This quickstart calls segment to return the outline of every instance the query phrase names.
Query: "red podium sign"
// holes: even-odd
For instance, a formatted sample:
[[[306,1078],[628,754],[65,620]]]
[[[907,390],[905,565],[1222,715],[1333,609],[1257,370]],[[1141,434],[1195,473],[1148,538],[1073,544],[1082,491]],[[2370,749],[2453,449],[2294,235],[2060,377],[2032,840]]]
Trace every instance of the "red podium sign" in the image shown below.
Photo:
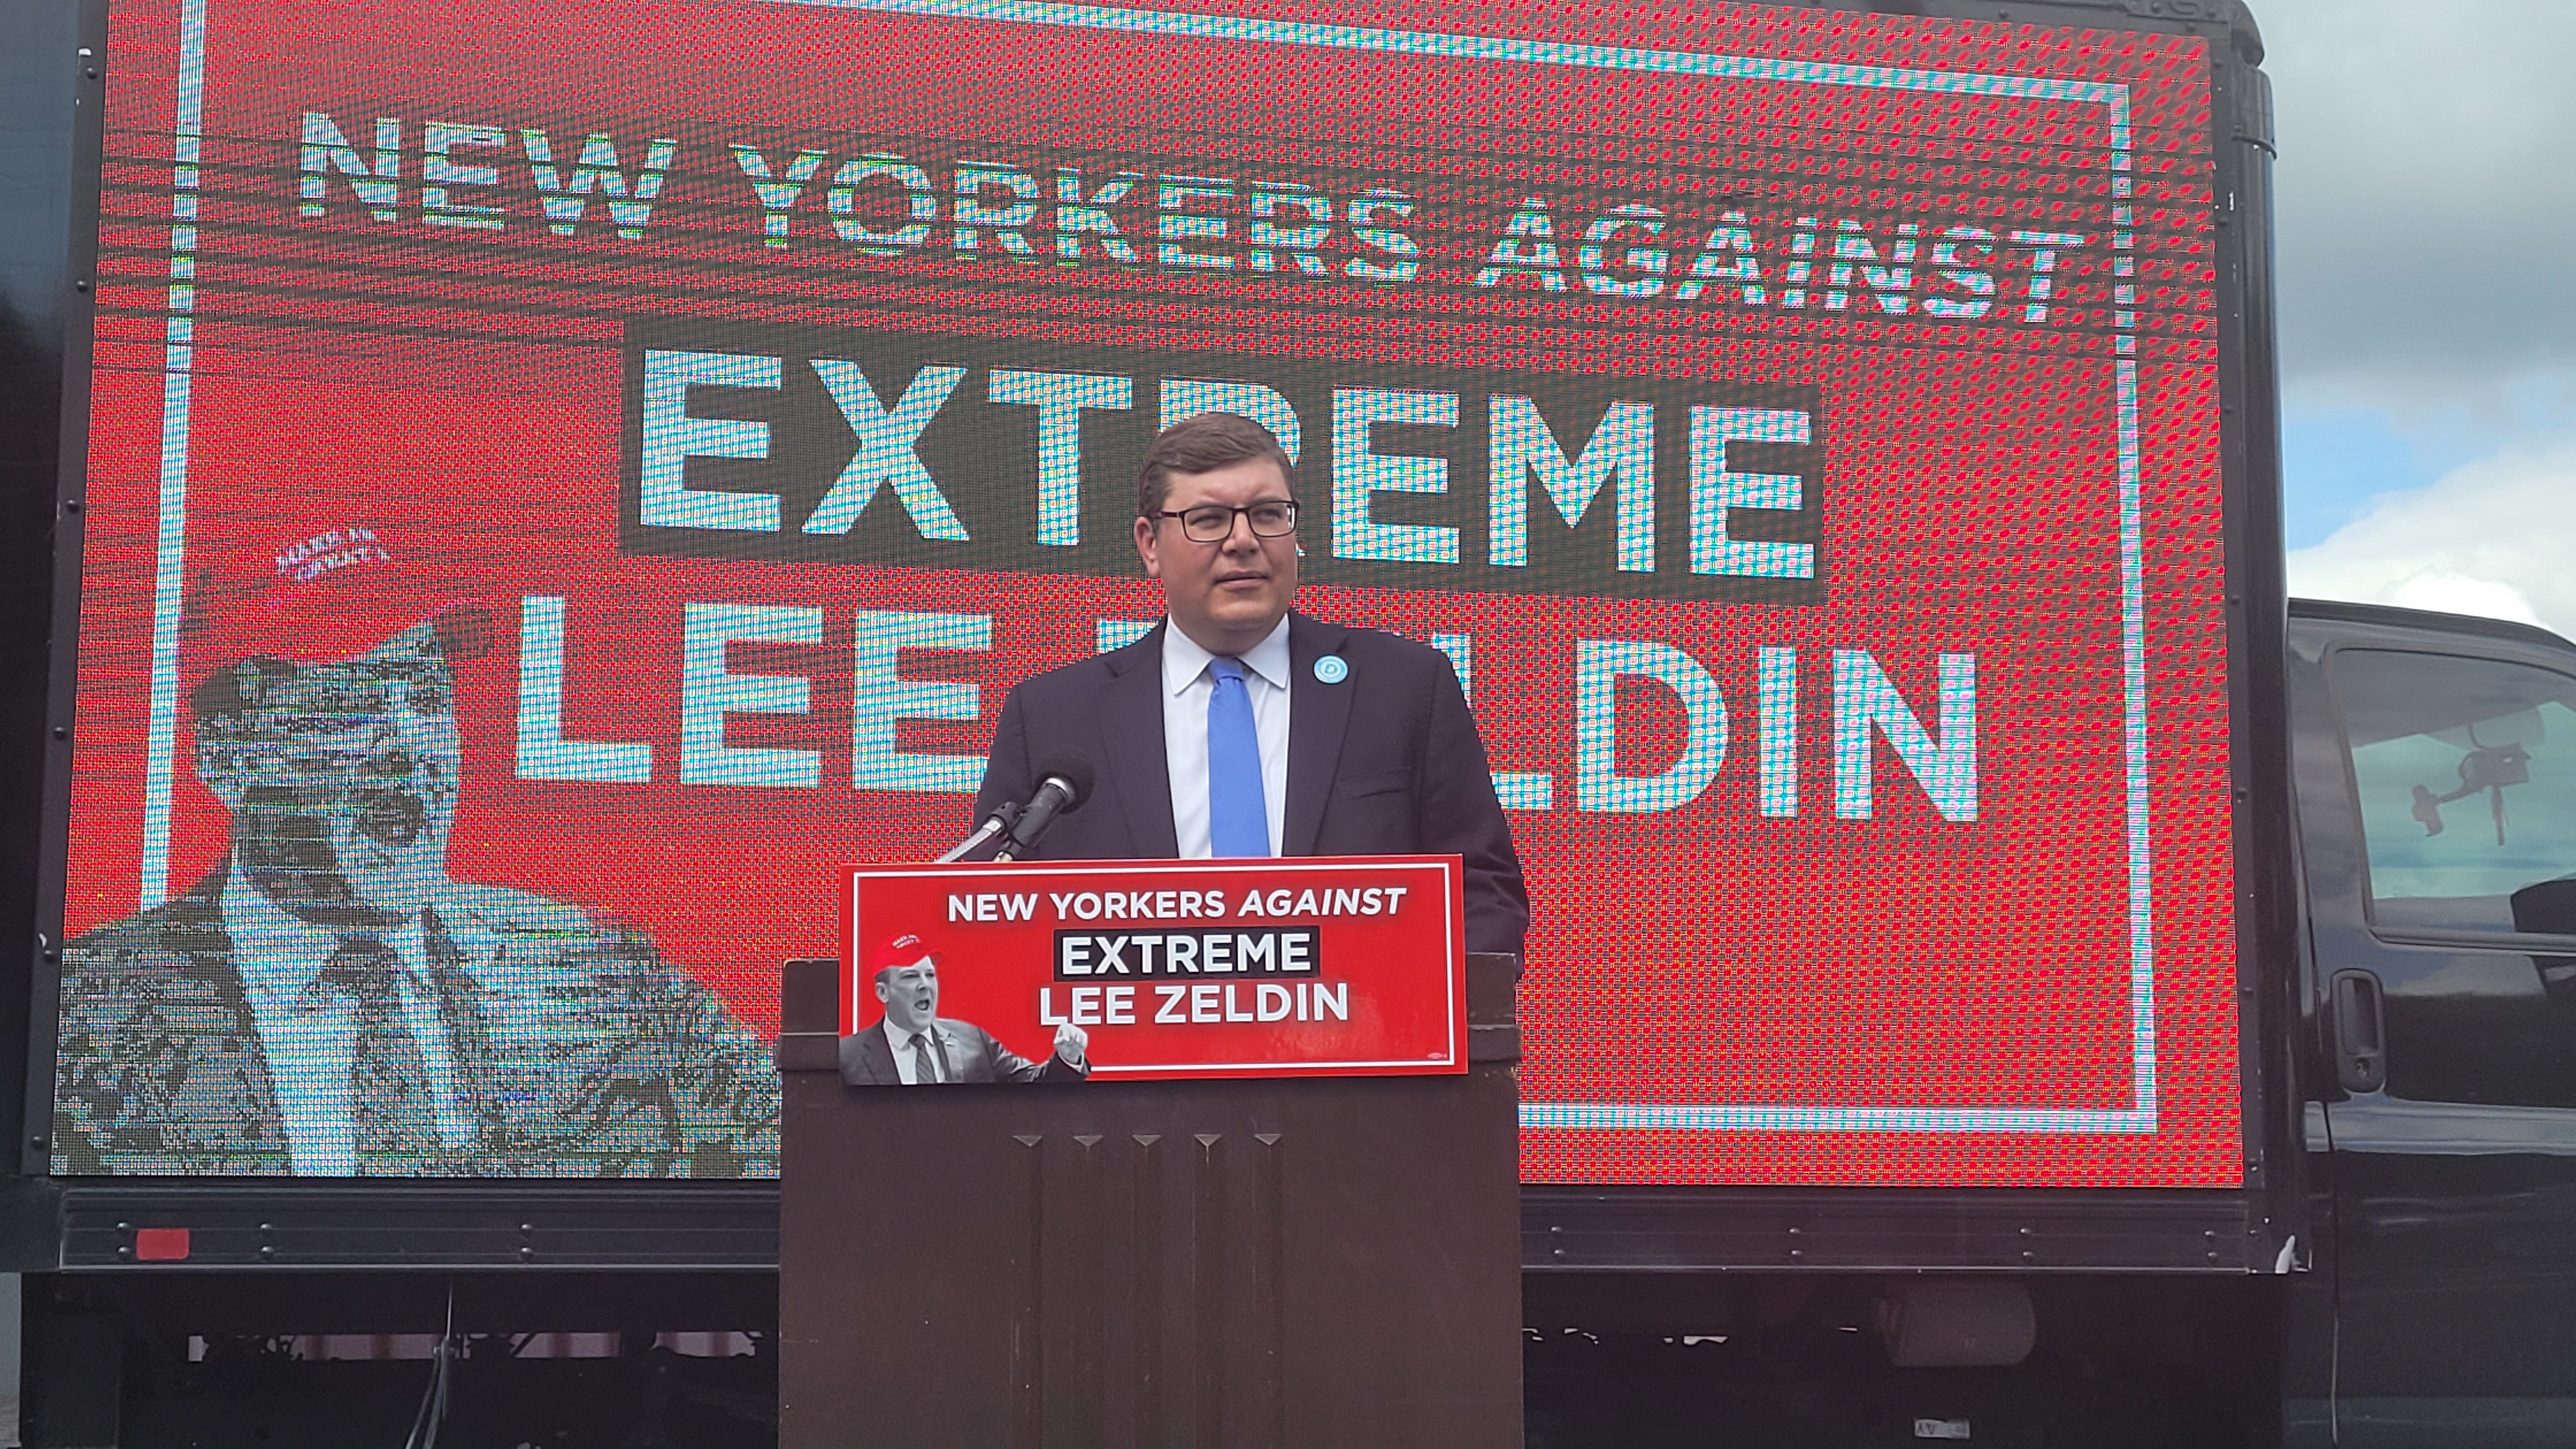
[[[887,943],[914,936],[937,964],[938,1017],[981,1027],[1012,1052],[1043,1062],[1061,1025],[1083,1029],[1093,1078],[1126,1079],[1456,1074],[1468,1069],[1461,866],[1457,857],[1368,856],[1312,859],[849,867],[844,898],[843,1034],[876,1029],[881,1014],[874,976]]]

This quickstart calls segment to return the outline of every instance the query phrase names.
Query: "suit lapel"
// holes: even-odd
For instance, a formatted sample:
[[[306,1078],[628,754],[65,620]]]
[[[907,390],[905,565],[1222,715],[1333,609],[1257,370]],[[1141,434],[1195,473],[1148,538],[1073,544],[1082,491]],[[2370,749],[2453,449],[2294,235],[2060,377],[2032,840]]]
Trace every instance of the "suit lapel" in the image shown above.
[[[878,1074],[878,1080],[885,1085],[902,1085],[904,1080],[895,1055],[895,1047],[887,1040],[881,1022],[872,1029],[873,1042],[869,1050],[871,1062]]]
[[[463,948],[434,907],[424,912],[423,940],[433,991],[444,1023],[455,1085],[467,1098],[479,1137],[490,1119],[487,1085],[490,1072],[491,1044],[478,997],[478,979],[466,963]],[[511,965],[505,958],[490,961],[496,979],[503,977]]]
[[[1104,693],[1102,754],[1124,813],[1131,847],[1137,858],[1169,859],[1178,856],[1163,719],[1161,649],[1166,620],[1138,642],[1104,657],[1112,677]]]
[[[216,999],[215,1019],[223,1025],[206,1040],[244,1043],[238,1079],[243,1100],[229,1105],[250,1114],[273,1132],[278,1149],[285,1153],[284,1119],[275,1094],[273,1076],[242,977],[234,960],[236,946],[222,924],[221,893],[230,876],[230,855],[170,907],[168,940],[190,961],[190,976]],[[197,1100],[197,1093],[182,1091],[174,1094],[174,1102]],[[236,1133],[239,1127],[228,1122],[222,1130]]]
[[[1334,779],[1357,684],[1349,680],[1329,685],[1314,677],[1316,659],[1343,651],[1349,631],[1293,612],[1290,616],[1291,716],[1286,813],[1282,837],[1283,855],[1312,855]]]
[[[965,1074],[967,1054],[963,1043],[951,1030],[945,1021],[937,1021],[930,1035],[932,1042],[940,1057],[940,1069],[943,1083],[957,1084],[969,1080]]]
[[[902,1080],[880,1020],[862,1028],[856,1038],[856,1050],[866,1085],[902,1085]]]

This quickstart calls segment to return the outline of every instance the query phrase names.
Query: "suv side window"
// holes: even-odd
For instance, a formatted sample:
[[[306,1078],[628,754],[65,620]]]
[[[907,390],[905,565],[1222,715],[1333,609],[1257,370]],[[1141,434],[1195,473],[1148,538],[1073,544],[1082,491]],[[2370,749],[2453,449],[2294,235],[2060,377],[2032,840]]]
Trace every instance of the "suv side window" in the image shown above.
[[[2381,931],[2576,934],[2576,783],[2576,679],[2511,662],[2390,651],[2344,650],[2333,655],[2332,679],[2343,717],[2369,869],[2372,920]]]
[[[2390,1092],[2419,1100],[2576,1107],[2576,677],[2517,662],[2390,650],[2346,649],[2329,656],[2329,675],[2342,724],[2368,880],[2367,908],[2374,933],[2389,946],[2379,957],[2388,1017]]]

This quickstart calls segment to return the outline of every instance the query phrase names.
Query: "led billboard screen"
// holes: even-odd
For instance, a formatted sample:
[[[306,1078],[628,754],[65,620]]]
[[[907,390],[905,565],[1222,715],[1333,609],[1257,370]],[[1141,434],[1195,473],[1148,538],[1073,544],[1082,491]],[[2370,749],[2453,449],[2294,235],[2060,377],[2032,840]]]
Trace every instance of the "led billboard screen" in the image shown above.
[[[1134,639],[1159,611],[1130,539],[1137,457],[1165,422],[1219,408],[1266,421],[1298,460],[1305,611],[1436,642],[1470,691],[1536,901],[1523,996],[1525,1176],[1548,1182],[2228,1186],[2240,1170],[2208,54],[2197,39],[1770,7],[1292,0],[1162,8],[988,0],[368,5],[141,0],[112,7],[54,1162],[63,1173],[763,1174],[775,1170],[775,1088],[765,1056],[781,959],[834,953],[842,866],[926,859],[961,834],[1003,691],[1026,675]]]

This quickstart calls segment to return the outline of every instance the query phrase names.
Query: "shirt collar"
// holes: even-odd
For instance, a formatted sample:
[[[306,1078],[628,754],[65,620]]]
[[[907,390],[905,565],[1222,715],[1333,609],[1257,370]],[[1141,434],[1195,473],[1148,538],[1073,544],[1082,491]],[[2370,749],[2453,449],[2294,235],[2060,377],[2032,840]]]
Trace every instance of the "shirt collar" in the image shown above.
[[[222,923],[232,943],[232,964],[250,990],[273,997],[295,998],[311,987],[343,943],[341,935],[329,928],[300,919],[277,904],[251,881],[236,862],[229,865],[220,904]],[[417,985],[426,983],[427,946],[424,913],[382,937]]]
[[[1168,695],[1178,696],[1201,676],[1214,656],[1167,618],[1165,622],[1162,662],[1164,688]],[[1247,669],[1273,688],[1286,689],[1290,673],[1289,620],[1285,615],[1264,639],[1240,656]]]
[[[891,1050],[899,1055],[909,1055],[912,1032],[904,1029],[887,1017],[882,1017],[881,1027]],[[939,1054],[942,1033],[935,1017],[933,1022],[920,1030],[929,1040],[934,1058]]]

